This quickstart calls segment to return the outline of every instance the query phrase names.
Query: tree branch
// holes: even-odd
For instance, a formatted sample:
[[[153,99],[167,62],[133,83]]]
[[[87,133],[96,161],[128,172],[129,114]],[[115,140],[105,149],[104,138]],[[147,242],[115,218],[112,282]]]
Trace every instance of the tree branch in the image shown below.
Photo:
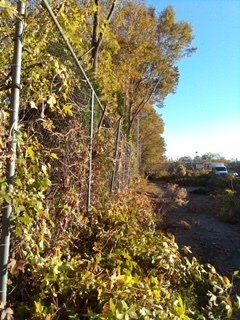
[[[139,113],[149,101],[150,101],[156,90],[158,85],[159,85],[160,81],[160,78],[152,89],[148,97],[146,99],[146,97],[142,99],[142,100],[139,104],[136,109],[133,113],[131,119],[131,127],[134,120]]]
[[[110,10],[107,17],[106,21],[104,22],[103,29],[104,30],[107,25],[111,20],[112,15],[114,11],[115,5],[116,7],[117,0],[113,0]],[[103,32],[102,30],[99,36],[98,43],[99,46],[101,46],[101,45],[103,38]]]
[[[98,36],[99,24],[99,11],[97,10],[94,14],[93,33],[92,44],[93,48],[92,52],[93,66],[94,71],[96,72],[98,67],[98,62],[99,50],[102,44],[104,33],[104,31],[101,31]],[[107,25],[111,20],[114,11],[115,5],[116,7],[117,0],[113,0],[113,1],[106,19],[103,25],[103,30],[105,29]],[[95,0],[95,4],[98,8],[99,10],[99,0]]]

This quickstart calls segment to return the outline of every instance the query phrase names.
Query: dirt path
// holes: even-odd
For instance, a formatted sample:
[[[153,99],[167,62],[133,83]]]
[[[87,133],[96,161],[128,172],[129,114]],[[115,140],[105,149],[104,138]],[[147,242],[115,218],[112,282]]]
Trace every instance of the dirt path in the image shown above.
[[[220,274],[231,277],[234,271],[240,269],[240,226],[228,224],[221,221],[216,217],[216,213],[214,209],[214,200],[208,195],[199,195],[191,193],[189,188],[188,190],[189,202],[185,207],[180,207],[169,212],[164,219],[166,225],[165,229],[167,233],[174,234],[180,249],[184,246],[190,246],[193,256],[197,257],[202,263],[209,263],[213,265]],[[236,280],[235,286],[238,293],[240,293],[240,281]]]

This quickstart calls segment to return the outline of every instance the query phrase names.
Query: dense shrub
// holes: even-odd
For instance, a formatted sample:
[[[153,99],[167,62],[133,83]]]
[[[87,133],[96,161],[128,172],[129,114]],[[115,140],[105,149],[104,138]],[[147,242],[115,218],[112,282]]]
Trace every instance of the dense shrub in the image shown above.
[[[182,177],[186,176],[187,175],[187,171],[186,167],[182,164],[180,162],[177,167],[175,173],[176,176],[181,178]]]
[[[187,187],[188,186],[202,187],[206,189],[205,190],[210,192],[215,190],[216,191],[222,191],[228,188],[236,189],[240,187],[240,183],[239,180],[231,176],[227,176],[225,177],[214,175],[210,172],[205,170],[192,171],[188,170],[185,175],[177,174],[166,175],[160,178],[165,181],[179,184],[179,185]]]
[[[228,189],[227,188],[223,194],[219,196],[219,198],[221,205],[221,209],[219,215],[220,218],[224,221],[233,223],[240,222],[240,193],[239,191],[235,191]]]

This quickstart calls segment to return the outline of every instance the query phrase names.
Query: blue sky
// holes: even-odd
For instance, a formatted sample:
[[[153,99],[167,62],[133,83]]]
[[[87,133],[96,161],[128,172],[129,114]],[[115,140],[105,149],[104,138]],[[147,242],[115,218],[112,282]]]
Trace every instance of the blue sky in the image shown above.
[[[166,99],[164,108],[159,110],[165,122],[165,131],[164,135],[167,147],[167,156],[175,158],[185,155],[194,156],[196,150],[200,155],[208,152],[219,153],[229,159],[234,158],[240,158],[240,0],[148,0],[147,4],[154,6],[159,13],[170,4],[175,8],[178,21],[185,21],[191,23],[194,29],[195,39],[193,45],[198,48],[196,54],[179,62],[180,74],[180,82],[176,94],[170,96]]]

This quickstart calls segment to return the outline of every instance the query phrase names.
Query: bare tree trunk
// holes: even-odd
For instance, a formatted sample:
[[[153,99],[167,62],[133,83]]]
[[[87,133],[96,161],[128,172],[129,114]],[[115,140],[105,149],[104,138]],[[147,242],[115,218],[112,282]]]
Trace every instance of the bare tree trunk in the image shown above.
[[[94,0],[94,2],[96,6],[96,10],[94,11],[93,18],[93,23],[92,42],[92,59],[93,69],[95,73],[97,71],[98,63],[97,65],[98,59],[98,51],[99,53],[98,47],[98,43],[99,25],[99,0]]]
[[[100,25],[99,18],[99,0],[94,0],[94,2],[96,6],[96,11],[94,12],[93,19],[93,24],[92,43],[92,62],[93,70],[95,74],[97,73],[99,57],[99,54],[103,39],[104,33],[104,31],[99,32],[99,23]],[[107,25],[110,21],[116,5],[117,1],[118,0],[113,0],[108,14],[103,26],[102,30],[104,30]]]
[[[156,84],[153,87],[151,91],[148,96],[148,97],[143,98],[141,102],[139,104],[135,109],[134,112],[132,107],[131,117],[131,121],[129,125],[131,130],[132,125],[135,119],[142,110],[151,99],[154,93],[155,93],[160,82],[160,80],[158,80]]]

